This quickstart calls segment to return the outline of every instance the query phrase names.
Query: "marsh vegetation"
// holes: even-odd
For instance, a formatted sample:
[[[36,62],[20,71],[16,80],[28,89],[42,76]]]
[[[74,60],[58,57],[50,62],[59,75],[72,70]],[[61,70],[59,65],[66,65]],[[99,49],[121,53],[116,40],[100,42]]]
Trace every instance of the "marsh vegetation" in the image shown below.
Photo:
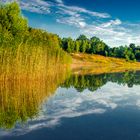
[[[26,18],[22,16],[21,11],[19,5],[15,2],[7,4],[0,4],[0,127],[9,128],[13,127],[15,124],[15,122],[23,122],[27,120],[32,118],[37,115],[41,103],[52,94],[59,84],[65,79],[68,68],[71,61],[71,57],[59,47],[59,40],[58,36],[39,29],[34,29],[28,26],[28,22]]]

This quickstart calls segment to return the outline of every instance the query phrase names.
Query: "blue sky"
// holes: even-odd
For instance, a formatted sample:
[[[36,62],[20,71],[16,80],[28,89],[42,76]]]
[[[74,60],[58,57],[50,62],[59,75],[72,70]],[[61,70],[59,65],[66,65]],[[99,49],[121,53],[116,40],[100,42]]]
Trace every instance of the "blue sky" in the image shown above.
[[[29,19],[29,24],[30,26],[44,29],[50,32],[56,33],[62,37],[66,37],[71,36],[69,37],[75,38],[81,34],[85,34],[88,37],[95,36],[99,37],[111,46],[127,45],[130,43],[135,43],[140,45],[140,13],[139,8],[140,4],[140,0],[21,0],[20,4],[22,8],[23,15]],[[4,2],[8,2],[13,0],[1,0]]]

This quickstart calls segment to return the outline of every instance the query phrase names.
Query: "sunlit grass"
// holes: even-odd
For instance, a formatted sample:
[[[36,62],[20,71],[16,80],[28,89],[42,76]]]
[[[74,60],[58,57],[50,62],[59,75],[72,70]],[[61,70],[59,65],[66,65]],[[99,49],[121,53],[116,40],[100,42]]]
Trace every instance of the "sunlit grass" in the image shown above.
[[[131,62],[127,61],[124,59],[114,58],[110,57],[106,57],[98,55],[92,55],[80,53],[73,53],[72,56],[73,60],[72,60],[73,62],[71,66],[74,72],[80,74],[78,73],[84,74],[88,74],[86,73],[93,74],[108,73],[115,72],[122,72],[128,70],[140,70],[140,63],[138,62]]]
[[[31,80],[37,79],[41,79],[41,80],[47,76],[48,75],[52,74],[57,70],[59,73],[59,67],[60,69],[62,64],[63,66],[69,64],[70,60],[70,56],[69,56],[64,52],[61,50],[56,48],[52,49],[46,48],[48,47],[36,46],[31,46],[21,45],[17,47],[0,47],[0,80],[13,79],[33,79]]]

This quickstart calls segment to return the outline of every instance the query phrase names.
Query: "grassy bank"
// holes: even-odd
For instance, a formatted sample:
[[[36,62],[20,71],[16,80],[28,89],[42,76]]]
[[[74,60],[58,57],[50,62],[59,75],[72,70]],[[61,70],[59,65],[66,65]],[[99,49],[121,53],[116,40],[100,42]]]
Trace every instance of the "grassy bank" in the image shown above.
[[[124,60],[126,59],[121,59],[109,57],[106,57],[98,55],[92,55],[80,53],[73,53],[72,55],[71,53],[72,59],[72,63],[71,67],[74,73],[83,74],[93,74],[108,73],[119,72],[135,70],[140,70],[140,63],[138,62],[131,62]]]

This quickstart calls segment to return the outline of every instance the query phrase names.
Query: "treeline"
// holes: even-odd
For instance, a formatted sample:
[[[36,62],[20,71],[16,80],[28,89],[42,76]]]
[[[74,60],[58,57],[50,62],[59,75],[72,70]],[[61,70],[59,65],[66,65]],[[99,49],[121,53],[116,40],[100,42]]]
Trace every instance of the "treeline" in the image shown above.
[[[89,39],[84,35],[80,35],[77,39],[67,38],[63,38],[61,41],[61,45],[63,49],[69,53],[76,53],[78,52],[92,54],[97,54],[105,56],[121,58],[124,58],[129,61],[131,60],[136,61],[136,60],[140,60],[140,46],[136,46],[135,44],[131,44],[128,46],[113,47],[113,48],[110,47],[97,37],[93,37]]]
[[[11,75],[12,79],[13,77],[18,75],[26,77],[40,77],[41,79],[41,75],[42,73],[42,77],[46,77],[46,74],[53,74],[56,70],[59,71],[59,67],[64,64],[69,64],[71,60],[70,61],[71,57],[60,47],[60,43],[59,38],[57,35],[49,33],[43,30],[38,29],[34,29],[28,26],[28,22],[26,18],[22,15],[19,5],[15,2],[6,4],[0,3],[0,67],[0,79],[7,77],[8,79]]]

